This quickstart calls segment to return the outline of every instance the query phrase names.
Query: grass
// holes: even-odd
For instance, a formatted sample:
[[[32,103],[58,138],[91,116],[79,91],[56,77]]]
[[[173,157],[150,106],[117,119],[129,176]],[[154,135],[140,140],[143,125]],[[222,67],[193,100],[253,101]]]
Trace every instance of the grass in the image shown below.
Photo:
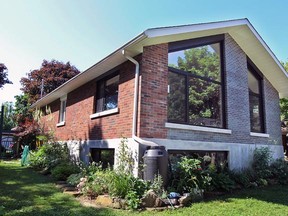
[[[72,196],[64,194],[58,189],[55,186],[51,179],[41,175],[28,168],[21,167],[19,161],[0,161],[0,215],[14,216],[15,215],[60,215],[73,215],[77,216],[86,215],[109,215],[113,216],[140,215],[138,216],[159,215],[204,215],[234,215],[275,215],[279,216],[284,215],[288,215],[288,188],[284,186],[276,186],[263,188],[244,190],[204,202],[196,203],[189,207],[173,211],[155,212],[152,213],[147,211],[142,213],[108,209],[97,209],[90,207],[84,207]]]

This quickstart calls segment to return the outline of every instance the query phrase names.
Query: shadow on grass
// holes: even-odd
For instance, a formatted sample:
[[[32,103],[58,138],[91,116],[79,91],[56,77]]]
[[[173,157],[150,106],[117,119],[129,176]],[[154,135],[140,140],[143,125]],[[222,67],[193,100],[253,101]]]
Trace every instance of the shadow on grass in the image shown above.
[[[64,194],[58,189],[54,185],[49,178],[41,175],[28,168],[21,167],[19,162],[8,162],[2,161],[0,164],[0,215],[73,215],[119,215],[117,211],[106,209],[97,209],[89,207],[84,207],[72,196]]]

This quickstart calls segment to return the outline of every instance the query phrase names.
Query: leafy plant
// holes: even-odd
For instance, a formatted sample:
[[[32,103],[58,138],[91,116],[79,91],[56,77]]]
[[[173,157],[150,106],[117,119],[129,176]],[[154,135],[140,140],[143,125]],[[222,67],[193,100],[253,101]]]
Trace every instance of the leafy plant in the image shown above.
[[[61,163],[52,169],[51,172],[52,177],[56,180],[67,180],[68,177],[72,174],[79,173],[80,170],[78,166],[74,164],[70,163]]]
[[[163,180],[161,175],[159,174],[157,175],[155,175],[155,176],[152,183],[149,188],[153,190],[158,196],[162,196],[162,195],[164,191],[163,184]]]
[[[122,198],[125,198],[129,191],[131,186],[131,180],[132,176],[130,175],[122,174],[113,172],[111,176],[109,177],[111,177],[108,188],[109,192],[110,195]]]
[[[282,159],[278,159],[271,163],[270,169],[272,174],[273,179],[274,178],[278,180],[276,181],[280,184],[287,185],[288,183],[288,163],[286,162]]]
[[[209,174],[211,175],[211,181],[209,187],[210,190],[230,191],[235,188],[235,183],[230,177],[227,173],[215,173],[217,172]]]
[[[240,171],[230,171],[229,174],[230,177],[234,182],[242,187],[247,188],[250,186],[250,182],[254,182],[255,180],[255,175],[253,171],[254,170],[248,169],[244,169]]]
[[[54,143],[47,143],[43,145],[37,150],[33,152],[31,152],[29,160],[30,161],[30,165],[31,167],[39,170],[40,169],[50,169],[54,167],[58,164],[62,162],[68,162],[69,160],[69,153],[67,145],[65,143],[64,145],[56,142],[52,142]]]
[[[271,176],[271,172],[269,168],[270,163],[272,158],[271,151],[269,148],[270,147],[260,147],[262,148],[257,148],[255,149],[253,158],[252,167],[254,170],[257,178],[260,179],[260,178],[265,179],[269,178]]]
[[[177,191],[178,192],[183,192],[181,193],[189,192],[195,188],[200,189],[206,188],[209,184],[211,180],[211,176],[210,178],[209,173],[207,170],[203,170],[201,166],[201,160],[192,158],[185,157],[181,157],[180,163],[179,161],[176,166],[175,173],[173,174],[174,178],[172,183],[172,187],[174,187]]]
[[[84,176],[83,175],[82,173],[74,173],[76,174],[71,174],[67,179],[67,183],[71,185],[72,186],[76,186],[80,183],[80,179]]]
[[[128,139],[123,137],[119,145],[117,156],[118,160],[116,170],[120,173],[130,175],[134,174],[133,173],[133,172],[135,161],[133,157],[133,153],[129,147],[128,146]]]
[[[139,208],[140,204],[141,204],[141,200],[140,200],[139,196],[136,191],[132,190],[131,190],[129,191],[128,192],[126,196],[127,204],[127,205],[129,209],[135,209]]]

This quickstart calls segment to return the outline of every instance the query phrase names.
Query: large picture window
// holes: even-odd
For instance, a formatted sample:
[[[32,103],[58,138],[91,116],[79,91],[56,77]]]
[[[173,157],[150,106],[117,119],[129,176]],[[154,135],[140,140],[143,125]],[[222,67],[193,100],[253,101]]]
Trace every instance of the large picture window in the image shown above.
[[[217,42],[206,45],[182,49],[170,50],[168,56],[169,71],[168,80],[169,84],[168,89],[168,120],[169,122],[190,124],[200,126],[206,126],[211,127],[224,128],[223,107],[223,93],[222,62],[222,42]]]
[[[249,97],[250,121],[251,131],[252,132],[264,133],[264,122],[263,113],[262,92],[262,79],[250,65],[248,65],[248,77]]]
[[[97,82],[97,88],[96,107],[96,112],[100,112],[113,109],[118,107],[118,93],[119,79],[119,75],[117,75],[112,77],[111,77],[101,80]]]

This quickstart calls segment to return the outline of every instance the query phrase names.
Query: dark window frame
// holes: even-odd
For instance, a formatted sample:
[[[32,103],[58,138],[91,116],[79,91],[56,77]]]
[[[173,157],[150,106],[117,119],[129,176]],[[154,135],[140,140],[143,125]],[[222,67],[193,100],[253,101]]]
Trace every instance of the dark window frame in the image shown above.
[[[249,112],[250,126],[250,130],[251,132],[260,133],[265,133],[266,131],[265,113],[264,92],[264,77],[262,73],[257,67],[251,60],[251,59],[247,57],[247,71],[249,74],[249,70],[251,72],[254,77],[258,80],[259,86],[259,94],[260,95],[251,93],[248,88],[249,94]],[[259,98],[259,107],[260,125],[260,131],[253,131],[252,129],[250,111],[250,94],[252,94],[257,97]]]
[[[102,163],[102,167],[105,169],[108,168],[108,162],[111,168],[112,167],[115,165],[115,149],[113,148],[90,148],[90,153],[91,155],[90,162]],[[111,164],[109,162],[105,161],[103,161],[102,154],[103,151],[111,151],[109,152],[113,153],[114,157]]]
[[[213,80],[208,77],[204,77],[193,74],[174,68],[168,66],[168,71],[173,73],[180,74],[185,76],[185,81],[186,85],[185,87],[186,91],[185,96],[185,103],[186,107],[185,112],[185,122],[180,121],[168,120],[168,122],[173,123],[183,124],[196,126],[203,127],[218,128],[227,129],[226,103],[226,77],[225,72],[226,74],[225,61],[225,35],[216,35],[214,36],[210,36],[202,38],[192,39],[181,41],[169,43],[168,53],[193,48],[210,45],[212,44],[219,43],[220,49],[220,65],[221,69],[220,73],[221,82]],[[220,85],[221,87],[221,101],[222,127],[216,127],[204,125],[205,126],[197,125],[189,123],[189,99],[188,101],[189,93],[189,88],[186,87],[189,86],[189,77],[192,77],[204,80],[205,81]]]
[[[94,104],[94,113],[97,113],[102,112],[107,110],[108,109],[104,109],[104,105],[103,101],[102,101],[101,110],[97,109],[98,105],[98,100],[104,100],[103,99],[103,97],[101,98],[99,89],[101,85],[101,83],[105,82],[110,79],[114,77],[119,76],[118,91],[117,107],[118,107],[119,91],[120,77],[120,73],[118,70],[113,72],[107,73],[109,74],[103,77],[102,75],[97,81],[96,79],[96,93],[94,99],[95,97]],[[105,99],[105,95],[104,93],[104,97]]]

